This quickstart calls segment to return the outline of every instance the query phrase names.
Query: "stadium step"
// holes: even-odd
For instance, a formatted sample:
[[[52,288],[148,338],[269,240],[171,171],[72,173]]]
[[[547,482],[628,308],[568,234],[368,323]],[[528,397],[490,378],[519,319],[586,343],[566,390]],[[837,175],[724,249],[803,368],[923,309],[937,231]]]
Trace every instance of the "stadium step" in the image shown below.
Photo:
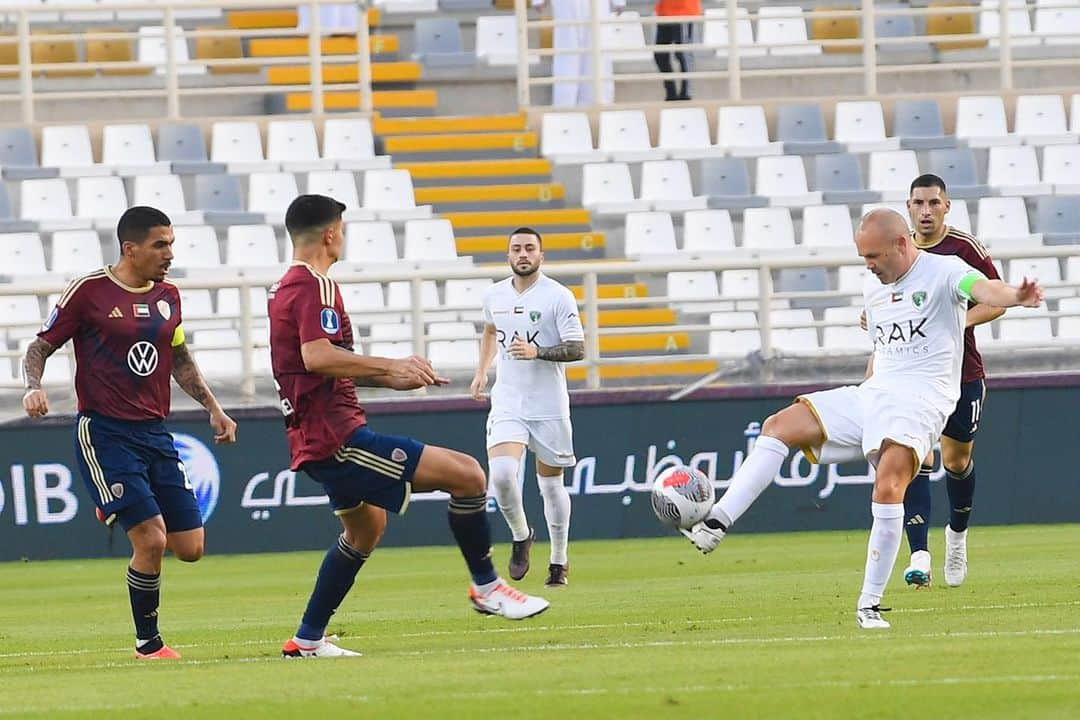
[[[414,187],[458,185],[472,185],[482,181],[497,182],[501,184],[545,182],[551,180],[551,165],[549,161],[541,158],[523,158],[521,159],[501,159],[462,161],[414,162],[394,163],[394,167],[408,170],[412,176]]]
[[[235,10],[226,12],[226,23],[230,28],[239,29],[270,29],[279,28],[296,29],[299,21],[298,12],[292,9],[267,9],[263,10]],[[380,12],[378,8],[369,8],[367,12],[369,26],[373,27],[379,24],[380,18]]]
[[[420,64],[413,61],[371,62],[371,77],[373,83],[411,83],[420,79],[422,71]],[[267,69],[267,83],[273,85],[307,85],[311,79],[311,68],[305,64],[295,66],[277,66]],[[322,76],[324,84],[345,83],[357,83],[360,71],[355,63],[325,64],[322,69]]]
[[[686,351],[690,346],[690,338],[688,333],[682,332],[672,332],[670,333],[641,333],[618,335],[600,335],[599,344],[601,353],[669,352]]]
[[[633,298],[640,298],[649,296],[647,285],[644,283],[609,283],[598,285],[598,297],[602,299]],[[577,285],[572,285],[568,287],[572,292],[577,300],[583,300],[585,295],[583,286]]]
[[[404,162],[430,160],[434,161],[491,159],[527,157],[535,157],[538,140],[534,132],[478,132],[473,133],[420,134],[408,135],[382,136],[385,152]]]
[[[400,113],[412,116],[419,112],[433,112],[438,104],[438,93],[433,90],[387,90],[372,92],[372,101],[375,109],[385,114],[392,113]],[[353,91],[324,91],[324,105],[327,110],[342,110],[357,111],[360,106],[360,93]],[[307,112],[311,110],[311,92],[291,92],[285,96],[285,110],[291,112]]]
[[[253,38],[248,43],[247,57],[288,57],[308,55],[308,39],[303,36],[293,38]],[[322,55],[355,55],[358,51],[358,39],[354,36],[335,36],[324,38],[321,43]],[[399,49],[399,38],[395,35],[370,35],[371,55],[398,53]]]
[[[602,366],[600,370],[600,377],[606,380],[695,376],[703,376],[716,371],[719,363],[709,360],[686,360],[670,362],[649,362],[645,361],[633,364]],[[587,368],[578,366],[567,368],[567,379],[573,382],[581,382],[587,379]]]
[[[380,135],[433,134],[446,133],[476,133],[522,131],[526,131],[526,118],[524,114],[510,114],[506,115],[426,117],[412,118],[405,117],[397,118],[376,117],[372,120],[373,131]]]
[[[584,250],[588,251],[605,248],[605,237],[603,233],[582,233],[557,233],[543,234],[544,252],[567,250]],[[484,235],[457,238],[457,250],[460,255],[475,255],[492,254],[505,255],[507,248],[508,236],[504,235]]]
[[[520,184],[432,186],[413,189],[417,204],[431,204],[438,213],[475,210],[500,210],[562,207],[565,194],[564,187],[560,183]]]
[[[506,233],[517,227],[524,226],[534,227],[543,233],[550,232],[579,232],[591,230],[589,212],[584,209],[550,209],[546,210],[462,212],[448,213],[443,215],[451,222],[456,235],[486,235]]]
[[[619,327],[661,325],[670,325],[676,322],[676,311],[666,308],[638,308],[636,309],[602,310],[598,313],[601,327]],[[582,316],[583,324],[589,324],[589,317]]]

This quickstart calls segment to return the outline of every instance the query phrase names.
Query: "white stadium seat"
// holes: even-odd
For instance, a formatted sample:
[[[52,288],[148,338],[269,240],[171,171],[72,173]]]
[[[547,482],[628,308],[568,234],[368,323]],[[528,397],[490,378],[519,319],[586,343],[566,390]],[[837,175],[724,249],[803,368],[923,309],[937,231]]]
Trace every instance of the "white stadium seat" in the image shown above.
[[[802,245],[806,247],[820,248],[825,247],[836,247],[851,248],[854,234],[850,211],[847,205],[821,205],[805,207],[803,211]]]
[[[365,171],[364,176],[363,201],[365,209],[374,212],[378,219],[398,221],[431,217],[431,205],[416,206],[412,180],[408,170],[400,169],[379,169]]]
[[[592,132],[588,116],[581,112],[550,112],[544,114],[541,123],[541,154],[556,164],[573,164],[593,162],[601,162],[607,159],[607,154],[599,151],[594,146]]]
[[[0,234],[0,248],[3,248],[4,260],[1,272],[7,275],[32,275],[43,274],[47,272],[43,246],[38,233],[19,233]]]
[[[225,263],[233,268],[280,266],[278,242],[272,227],[268,225],[238,225],[240,226],[229,226],[226,243]]]
[[[331,197],[345,205],[346,210],[343,216],[347,221],[354,219],[361,220],[357,215],[363,214],[360,207],[360,202],[353,172],[344,170],[319,170],[308,173],[307,179],[306,192],[310,194],[319,194]]]
[[[393,227],[390,222],[380,221],[376,222],[351,222],[345,226],[346,238],[344,260],[350,263],[365,264],[393,263],[398,261],[397,245]]]
[[[713,145],[711,141],[708,119],[704,108],[665,108],[660,111],[660,122],[658,147],[666,152],[668,158],[689,160],[705,157],[723,155],[724,150]]]
[[[182,224],[202,224],[202,213],[195,211],[188,211],[180,177],[175,175],[136,175],[133,180],[132,204],[137,205],[145,205],[157,208],[168,215],[174,226]]]
[[[458,258],[453,228],[449,220],[442,218],[410,220],[405,223],[404,236],[404,259],[419,262],[437,262]]]
[[[869,178],[868,189],[881,193],[883,201],[906,201],[909,195],[911,182],[920,174],[916,152],[909,150],[872,152],[869,158]]]
[[[683,217],[683,242],[682,251],[687,252],[722,252],[734,250],[736,246],[734,231],[729,211],[723,209],[689,210]]]
[[[636,259],[650,255],[672,255],[677,253],[674,225],[670,214],[666,212],[632,212],[625,215],[625,256],[631,259]]]
[[[883,110],[879,101],[862,101],[860,102],[837,102],[835,109],[835,140],[845,144],[850,152],[890,151],[900,149],[900,138],[886,138]]]
[[[365,118],[347,119],[333,118],[325,121],[323,128],[323,158],[335,161],[337,168],[341,170],[361,170],[390,167],[390,158],[386,156],[376,156],[373,136],[370,119]]]
[[[113,168],[117,174],[125,176],[150,173],[170,173],[170,164],[157,162],[149,126],[145,124],[125,124],[123,125],[106,125],[103,130],[102,139],[102,164]]]
[[[100,238],[97,232],[93,230],[69,230],[54,232],[52,236],[52,271],[72,275],[78,275],[87,272],[87,268],[95,268],[103,266],[104,262]]]
[[[972,229],[967,201],[960,199],[953,199],[949,210],[944,219],[947,224],[964,232],[971,233]]]
[[[789,6],[772,6],[763,4],[758,8],[757,39],[757,47],[767,47],[770,55],[778,56],[803,55],[816,55],[822,53],[822,47],[809,41],[803,9],[797,5]]]
[[[195,269],[217,268],[221,266],[218,240],[214,228],[207,226],[192,225],[174,227],[174,235],[175,239],[173,247],[174,258],[173,265],[186,270]]]
[[[1010,45],[1015,46],[1026,46],[1037,45],[1041,42],[1037,37],[1033,37],[1031,19],[1026,7],[1026,0],[1008,0],[1007,26]],[[990,47],[995,48],[1000,46],[1001,29],[999,4],[998,0],[981,0],[981,6],[982,10],[979,15],[978,31],[981,36],[988,38]]]
[[[978,227],[977,237],[988,246],[992,248],[998,247],[999,240],[1007,244],[1013,242],[1023,242],[1032,237],[1030,230],[1028,215],[1024,199],[1020,197],[996,197],[992,198],[980,198],[978,204]],[[1041,239],[1035,237],[1033,245],[1041,245]]]
[[[484,320],[482,309],[484,295],[494,282],[488,278],[480,279],[448,279],[445,284],[445,303],[448,308],[461,308],[457,311],[461,320],[478,322]]]
[[[192,333],[190,343],[194,360],[203,374],[209,378],[219,378],[240,376],[242,372],[242,358],[240,348],[240,333],[233,329],[202,329]]]
[[[601,26],[600,39],[600,45],[604,52],[610,56],[613,61],[652,61],[653,53],[645,49],[646,45],[645,33],[641,20],[640,14],[634,10],[626,10],[610,18],[611,22],[606,23]]]
[[[710,47],[716,47],[715,56],[723,58],[729,54],[729,45],[730,35],[726,8],[711,7],[704,10],[705,21],[703,43]],[[736,7],[736,43],[739,55],[743,57],[761,56],[767,54],[767,48],[757,47],[754,42],[753,30],[748,9],[744,7]]]
[[[319,157],[318,144],[314,124],[308,120],[280,120],[269,122],[267,130],[267,159],[276,163],[280,163],[283,170],[298,172],[333,169],[335,165],[334,159],[323,159]]]
[[[769,198],[770,205],[786,207],[799,207],[822,204],[822,193],[818,191],[809,192],[804,163],[800,156],[781,156],[779,157],[760,157],[757,161],[756,193]]]
[[[733,107],[721,107],[718,111],[718,123],[717,146],[734,156],[742,156],[781,155],[783,151],[783,142],[770,142],[764,108],[760,106],[735,106]]]
[[[261,135],[256,123],[248,121],[218,121],[213,124],[211,134],[211,162],[226,164],[230,173],[243,174],[260,171],[267,172],[279,169],[277,164],[266,160],[264,156]]]
[[[111,168],[103,165],[95,164],[88,130],[85,125],[56,125],[43,127],[41,131],[41,166],[59,168],[62,177],[96,176],[112,174]]]
[[[58,178],[24,180],[20,184],[20,219],[37,221],[42,230],[59,229],[80,229],[90,227],[91,221],[73,217],[71,199],[66,180]]]
[[[1073,195],[1080,194],[1080,145],[1051,145],[1044,148],[1042,181],[1052,186],[1054,193],[1062,195]],[[1080,113],[1080,106],[1076,112]]]
[[[744,213],[742,244],[743,249],[764,250],[783,250],[795,247],[794,227],[790,211],[786,208],[747,208]]]
[[[964,96],[957,99],[956,134],[957,138],[963,140],[971,147],[986,147],[994,145],[1006,145],[1019,144],[1022,138],[1008,133],[1004,104],[1001,98],[996,96]]]
[[[289,205],[299,195],[295,175],[291,172],[254,172],[249,177],[248,208],[249,212],[265,214],[267,222],[283,226],[286,211]]]
[[[664,151],[652,147],[648,125],[644,112],[640,110],[601,111],[599,122],[599,150],[611,156],[614,160],[629,162],[664,158]]]
[[[603,215],[619,215],[635,211],[646,211],[650,209],[650,203],[635,198],[628,164],[624,162],[586,163],[582,168],[582,205],[593,212]]]
[[[168,53],[165,43],[165,27],[144,25],[138,28],[137,56],[138,62],[153,66],[156,74],[163,75],[167,72]],[[176,66],[176,72],[181,75],[200,75],[206,73],[206,66],[200,63],[191,63],[186,38],[182,28],[177,26],[173,28],[172,45],[173,60]]]
[[[707,205],[707,197],[694,195],[689,169],[686,160],[659,160],[642,162],[641,179],[641,199],[649,203],[654,210],[671,211],[678,211],[698,209],[705,209]]]
[[[512,15],[498,15],[496,16],[480,16],[476,18],[476,55],[478,60],[492,66],[517,66],[519,58],[517,19]],[[529,54],[529,64],[539,63],[539,57],[533,54]]]
[[[1016,195],[1021,196],[1046,194],[1052,192],[1052,185],[1041,183],[1035,148],[1028,146],[995,146],[988,149],[988,184],[1002,195]]]
[[[123,181],[119,176],[102,176],[98,177],[81,177],[76,180],[76,217],[98,220],[110,230],[114,230],[117,221],[129,207],[127,196]]]
[[[1029,145],[1050,145],[1062,143],[1077,143],[1077,135],[1068,132],[1063,98],[1059,95],[1020,95],[1016,101],[1014,133]]]

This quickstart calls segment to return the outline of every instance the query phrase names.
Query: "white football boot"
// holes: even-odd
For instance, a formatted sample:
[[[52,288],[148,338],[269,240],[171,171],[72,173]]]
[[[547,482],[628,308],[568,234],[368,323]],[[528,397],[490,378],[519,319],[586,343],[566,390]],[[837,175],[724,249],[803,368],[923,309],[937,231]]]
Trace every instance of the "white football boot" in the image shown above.
[[[857,609],[856,614],[857,623],[858,627],[865,629],[887,629],[891,627],[889,623],[882,618],[880,606],[876,605],[869,607]]]
[[[286,642],[282,650],[282,656],[289,659],[304,658],[356,657],[362,654],[339,647],[325,638],[315,643],[301,640],[298,644],[297,638],[293,638]]]
[[[958,587],[965,581],[967,573],[967,561],[966,540],[967,530],[960,532],[955,532],[947,525],[945,529],[946,547],[946,553],[944,565],[944,575],[947,586]]]
[[[680,529],[681,533],[690,540],[693,545],[703,554],[707,554],[713,551],[725,536],[726,532],[716,520],[709,518],[694,525],[690,530]],[[709,527],[710,520],[715,527]]]
[[[917,589],[923,589],[931,587],[931,554],[927,551],[917,551],[911,554],[910,564],[904,573],[904,579],[907,584],[913,586]]]
[[[549,603],[546,599],[528,595],[517,590],[505,582],[500,580],[496,586],[486,594],[481,594],[474,585],[470,585],[469,594],[470,601],[477,612],[484,614],[501,616],[511,620],[519,620],[537,615],[548,609]]]

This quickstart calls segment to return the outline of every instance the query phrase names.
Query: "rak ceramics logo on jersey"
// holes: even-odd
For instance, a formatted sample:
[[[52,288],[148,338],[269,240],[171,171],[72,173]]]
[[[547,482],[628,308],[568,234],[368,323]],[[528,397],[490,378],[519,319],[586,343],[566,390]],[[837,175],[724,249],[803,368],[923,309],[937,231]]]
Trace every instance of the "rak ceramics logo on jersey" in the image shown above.
[[[193,436],[181,433],[173,433],[174,446],[181,460],[182,468],[188,483],[196,498],[200,512],[202,523],[206,523],[214,511],[218,502],[220,489],[220,471],[213,453],[205,444]]]

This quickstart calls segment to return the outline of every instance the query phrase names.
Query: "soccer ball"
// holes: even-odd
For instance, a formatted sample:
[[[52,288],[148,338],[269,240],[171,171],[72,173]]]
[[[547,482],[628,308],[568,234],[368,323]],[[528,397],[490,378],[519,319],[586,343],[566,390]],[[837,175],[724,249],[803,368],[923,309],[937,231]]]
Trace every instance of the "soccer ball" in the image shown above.
[[[655,513],[662,524],[674,528],[689,529],[707,516],[715,501],[715,495],[713,486],[709,479],[699,470],[685,466],[677,465],[664,470],[654,481],[651,496],[652,505]]]

